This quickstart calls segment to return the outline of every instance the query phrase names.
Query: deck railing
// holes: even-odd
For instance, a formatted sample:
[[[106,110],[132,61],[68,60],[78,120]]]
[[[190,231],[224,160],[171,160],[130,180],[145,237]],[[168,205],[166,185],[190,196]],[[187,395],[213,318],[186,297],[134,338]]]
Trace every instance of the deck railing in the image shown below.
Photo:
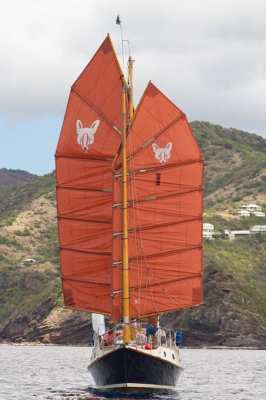
[[[133,346],[147,348],[156,348],[160,346],[163,346],[171,348],[176,346],[175,336],[175,332],[166,328],[156,327],[149,328],[149,324],[147,324],[136,322],[130,323],[131,340],[130,345]],[[123,344],[123,332],[122,327],[124,325],[120,324],[115,326],[107,331],[102,335],[94,334],[94,342],[96,346],[102,348],[106,348],[116,346]]]

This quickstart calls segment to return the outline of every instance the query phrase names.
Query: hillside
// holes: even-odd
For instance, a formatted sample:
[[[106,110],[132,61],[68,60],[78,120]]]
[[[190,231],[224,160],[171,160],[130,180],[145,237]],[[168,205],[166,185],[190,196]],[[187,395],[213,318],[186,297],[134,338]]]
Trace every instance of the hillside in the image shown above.
[[[206,122],[195,121],[192,124],[193,131],[203,152],[205,163],[205,203],[207,208],[211,207],[215,209],[224,208],[230,208],[236,206],[241,201],[246,201],[250,200],[257,201],[262,204],[266,204],[266,139],[259,136],[231,128],[229,129]]]
[[[15,170],[11,169],[1,168],[0,171],[0,187],[8,187],[18,185],[22,185],[29,182],[36,176],[26,171],[20,170]]]
[[[58,343],[87,343],[90,339],[90,321],[87,314],[69,311],[63,308],[58,261],[56,217],[55,212],[54,177],[52,173],[42,177],[34,177],[30,182],[19,185],[0,188],[0,340],[53,342]],[[184,329],[187,345],[211,344],[266,347],[266,236],[255,236],[247,239],[239,239],[234,242],[219,240],[205,243],[205,304],[200,307],[164,316],[164,324]],[[231,213],[242,201],[253,200],[266,205],[266,140],[256,135],[232,129],[227,129],[205,122],[192,122],[194,132],[201,146],[205,161],[205,220],[215,223],[219,230],[225,227],[240,228],[250,223],[257,223],[256,219],[241,221]],[[258,223],[266,223],[263,217]]]

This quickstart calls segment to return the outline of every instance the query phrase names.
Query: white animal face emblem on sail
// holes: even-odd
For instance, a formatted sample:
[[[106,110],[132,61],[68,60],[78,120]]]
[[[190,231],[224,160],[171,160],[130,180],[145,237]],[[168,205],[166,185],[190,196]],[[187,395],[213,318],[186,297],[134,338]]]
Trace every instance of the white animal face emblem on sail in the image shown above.
[[[76,124],[77,142],[81,147],[83,150],[87,151],[89,148],[94,142],[94,138],[97,130],[99,126],[100,122],[99,120],[95,120],[91,125],[90,127],[83,127],[82,121],[78,120],[77,119]]]
[[[170,141],[165,147],[161,148],[156,144],[154,143],[153,142],[152,146],[154,153],[156,159],[160,161],[161,164],[165,163],[169,160],[171,156],[172,144]]]

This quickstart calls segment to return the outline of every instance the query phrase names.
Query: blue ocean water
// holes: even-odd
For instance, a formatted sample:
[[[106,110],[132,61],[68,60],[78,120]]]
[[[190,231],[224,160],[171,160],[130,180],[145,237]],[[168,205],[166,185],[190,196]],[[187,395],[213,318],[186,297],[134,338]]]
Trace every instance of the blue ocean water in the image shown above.
[[[26,346],[0,345],[0,400],[97,400],[103,398],[91,393],[88,388],[93,382],[87,371],[87,367],[90,349],[85,347],[47,346]],[[177,386],[177,393],[170,396],[156,396],[153,400],[266,400],[266,351],[254,350],[182,349],[182,362],[184,369]]]

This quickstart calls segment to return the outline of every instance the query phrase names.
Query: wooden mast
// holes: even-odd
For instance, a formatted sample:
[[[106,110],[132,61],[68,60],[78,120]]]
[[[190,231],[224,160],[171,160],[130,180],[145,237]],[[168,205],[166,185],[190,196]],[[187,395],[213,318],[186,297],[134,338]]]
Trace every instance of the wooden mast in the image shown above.
[[[128,190],[127,192],[128,176],[127,155],[126,140],[127,134],[130,127],[134,112],[133,103],[133,89],[132,85],[133,69],[133,60],[129,56],[128,65],[128,86],[125,81],[123,85],[122,106],[122,188],[123,200],[122,204],[123,214],[123,231],[122,258],[123,262],[122,269],[122,304],[123,326],[123,340],[125,344],[129,343],[131,338],[130,331],[129,293],[129,284],[128,261]]]
[[[126,142],[127,134],[130,127],[133,114],[133,103],[132,99],[133,95],[132,86],[132,76],[133,60],[129,56],[128,65],[128,85],[123,75],[121,78],[123,87],[122,96],[122,151],[122,202],[122,223],[123,227],[122,238],[122,289],[121,294],[122,310],[123,332],[123,340],[124,344],[128,344],[131,340],[130,329],[129,291],[129,279],[128,256],[128,189],[127,191],[128,181],[127,151]],[[124,43],[122,27],[122,23],[119,14],[116,19],[116,24],[120,26],[122,50],[122,56],[124,61],[124,48],[123,43]]]
[[[127,156],[126,139],[128,131],[130,127],[134,112],[133,101],[133,87],[132,83],[133,73],[133,61],[131,57],[128,58],[128,85],[124,82],[123,88],[122,109],[122,119],[123,123],[122,136],[122,171],[123,215],[123,256],[122,279],[122,300],[123,326],[123,339],[125,344],[130,343],[130,329],[129,322],[130,324],[129,303],[129,290],[128,267],[128,211],[127,213],[128,205],[127,183],[128,179]]]
[[[129,311],[129,290],[128,267],[128,203],[127,182],[128,178],[127,163],[127,158],[126,139],[128,126],[127,93],[127,87],[126,82],[123,83],[122,106],[122,206],[123,224],[122,247],[122,305],[123,327],[123,340],[126,345],[130,342],[130,328],[129,324],[130,320]]]

